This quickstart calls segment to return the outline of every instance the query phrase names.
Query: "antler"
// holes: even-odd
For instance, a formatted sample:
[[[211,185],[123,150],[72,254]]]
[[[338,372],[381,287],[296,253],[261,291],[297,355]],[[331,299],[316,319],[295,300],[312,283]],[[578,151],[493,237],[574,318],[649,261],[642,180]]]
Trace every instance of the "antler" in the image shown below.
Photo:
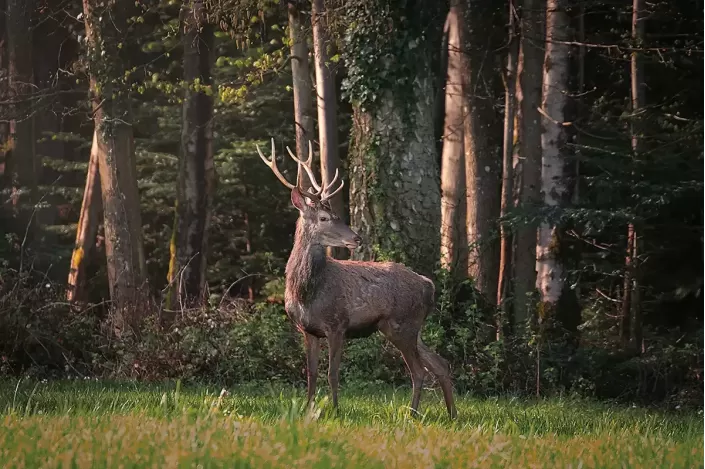
[[[311,167],[313,160],[313,147],[309,140],[309,154],[307,160],[303,161],[296,157],[287,145],[286,149],[290,156],[298,164],[298,173],[300,174],[302,167],[308,175],[312,187],[308,191],[307,196],[317,198],[322,203],[327,201],[343,189],[344,182],[341,178],[339,186],[335,190],[331,191],[331,189],[338,179],[339,173],[337,168],[333,179],[327,184],[319,184],[316,179],[315,174]],[[302,188],[287,181],[278,169],[276,162],[274,138],[271,139],[272,144],[271,159],[267,159],[260,150],[258,145],[256,145],[259,156],[285,186],[292,190],[297,187],[303,192]],[[297,181],[300,179],[297,174]]]

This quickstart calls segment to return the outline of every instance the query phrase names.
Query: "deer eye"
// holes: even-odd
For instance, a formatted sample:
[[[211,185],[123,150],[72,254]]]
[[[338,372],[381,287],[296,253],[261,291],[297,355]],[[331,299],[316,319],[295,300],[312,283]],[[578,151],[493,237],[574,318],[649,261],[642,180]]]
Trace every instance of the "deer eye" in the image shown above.
[[[320,216],[319,219],[322,223],[323,222],[329,221],[329,218],[325,216]]]

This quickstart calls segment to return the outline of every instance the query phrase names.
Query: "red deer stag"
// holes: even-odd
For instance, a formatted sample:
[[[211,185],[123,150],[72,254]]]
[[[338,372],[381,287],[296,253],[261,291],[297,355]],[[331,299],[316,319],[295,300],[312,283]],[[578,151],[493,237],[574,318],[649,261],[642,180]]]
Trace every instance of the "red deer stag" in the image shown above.
[[[354,249],[361,245],[362,239],[331,210],[329,200],[343,188],[343,180],[333,189],[338,179],[338,172],[329,184],[318,184],[311,168],[312,152],[310,144],[308,161],[298,160],[287,146],[288,154],[297,162],[299,174],[304,168],[313,187],[306,193],[299,186],[289,183],[277,168],[273,138],[271,159],[267,159],[257,145],[258,154],[284,185],[291,190],[291,202],[301,213],[297,222],[293,248],[286,267],[285,309],[289,317],[304,336],[307,363],[308,403],[312,402],[315,393],[318,370],[319,340],[325,337],[329,345],[329,364],[328,377],[334,408],[338,403],[337,397],[339,372],[343,343],[346,337],[366,337],[378,330],[401,352],[411,375],[413,387],[411,414],[417,414],[426,369],[434,374],[440,382],[448,412],[453,419],[456,415],[448,363],[422,343],[420,333],[426,317],[434,308],[435,289],[431,280],[414,272],[402,264],[387,262],[369,262],[337,260],[326,255],[326,246]]]

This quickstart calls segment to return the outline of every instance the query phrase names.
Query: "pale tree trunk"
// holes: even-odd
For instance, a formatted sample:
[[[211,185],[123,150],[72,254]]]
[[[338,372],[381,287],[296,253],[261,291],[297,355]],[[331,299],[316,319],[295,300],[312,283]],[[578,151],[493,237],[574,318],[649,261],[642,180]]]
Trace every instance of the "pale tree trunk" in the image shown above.
[[[639,256],[638,245],[640,238],[638,229],[633,222],[628,225],[627,252],[625,261],[624,294],[622,305],[622,339],[626,346],[630,340],[630,322],[633,310],[633,345],[638,352],[643,351],[642,308],[640,302],[639,290],[640,286],[640,269],[638,264]],[[642,132],[642,120],[641,113],[645,103],[644,68],[642,55],[638,48],[643,47],[645,26],[644,0],[633,0],[632,23],[632,45],[635,49],[631,54],[631,110],[632,114],[631,127],[631,142],[634,159],[637,162],[643,150],[641,138]]]
[[[113,331],[119,335],[131,331],[137,334],[135,327],[140,319],[146,314],[149,304],[136,166],[132,128],[129,123],[130,113],[125,90],[119,88],[119,80],[125,72],[119,69],[119,36],[126,27],[127,10],[123,7],[107,6],[94,0],[83,0],[83,9],[88,47],[88,66],[91,80],[90,87],[98,149],[98,159],[104,215],[104,223],[107,266],[113,316]]]
[[[353,105],[353,124],[350,154],[350,173],[351,225],[364,239],[363,247],[353,252],[356,259],[392,260],[405,263],[422,274],[432,275],[437,265],[440,249],[440,187],[438,175],[438,157],[434,140],[432,45],[442,36],[442,24],[435,25],[432,19],[439,15],[441,5],[433,2],[416,2],[413,9],[388,0],[371,0],[367,2],[350,4],[349,11],[360,22],[346,36],[343,52],[349,69],[365,70],[370,67],[374,68],[358,76],[368,76],[373,73],[382,80],[352,80],[348,89]],[[374,11],[380,14],[370,15],[365,11]]]
[[[67,301],[71,302],[84,300],[87,269],[90,257],[95,248],[97,235],[102,213],[101,188],[99,170],[99,161],[106,158],[99,155],[100,148],[98,144],[98,133],[94,131],[86,181],[74,248],[68,278]]]
[[[503,141],[502,168],[502,188],[500,212],[501,217],[506,216],[513,207],[513,161],[515,138],[516,77],[519,44],[515,28],[517,11],[514,0],[509,0],[509,34],[506,72],[504,76],[505,92],[505,107]],[[499,273],[496,303],[506,318],[507,312],[507,301],[511,293],[512,239],[511,229],[503,223],[500,228],[500,254]],[[501,337],[504,318],[500,317],[497,327],[497,339]]]
[[[520,117],[518,121],[520,138],[518,164],[514,166],[521,183],[516,189],[518,195],[518,208],[524,211],[533,211],[540,200],[539,192],[541,176],[541,117],[538,109],[541,103],[543,56],[545,9],[545,0],[524,0],[522,8],[521,25],[521,58],[518,78],[521,92],[517,92]],[[536,278],[536,252],[537,230],[535,225],[530,224],[518,228],[515,235],[514,256],[514,321],[517,331],[522,331],[534,308],[530,305],[529,298],[535,292]]]
[[[447,65],[445,89],[445,115],[441,164],[441,266],[458,276],[465,276],[467,271],[466,221],[465,176],[463,137],[463,90],[464,54],[461,47],[463,35],[462,10],[456,1],[451,6],[446,22],[447,46]]]
[[[34,120],[31,98],[34,92],[32,54],[32,24],[31,19],[34,6],[34,0],[7,0],[6,9],[6,17],[10,95],[15,103],[12,113],[13,118],[10,125],[10,132],[12,136],[12,163],[16,178],[13,190],[17,191],[14,200],[28,202],[32,204],[37,202],[37,191],[39,166],[35,150],[35,135]],[[27,192],[27,197],[19,197],[18,192]]]
[[[186,307],[203,304],[207,299],[206,273],[207,269],[208,231],[210,223],[215,179],[213,148],[213,96],[203,88],[212,86],[212,63],[215,52],[213,26],[207,23],[203,4],[201,0],[186,2],[182,10],[182,41],[184,48],[184,80],[187,86],[183,102],[181,138],[175,229],[175,262],[171,263],[169,283],[174,287],[179,306]]]
[[[467,243],[470,248],[468,259],[468,276],[473,278],[478,291],[491,301],[496,297],[499,267],[499,245],[497,233],[501,198],[501,162],[497,148],[498,141],[494,141],[495,134],[499,135],[499,121],[495,119],[492,107],[494,97],[492,87],[488,88],[495,75],[487,58],[492,45],[488,41],[487,26],[491,25],[492,9],[488,8],[489,4],[479,7],[473,2],[465,0],[462,18],[467,32],[464,48],[465,55],[464,106],[464,143],[467,225]]]
[[[309,150],[309,144],[314,138],[314,117],[312,99],[312,87],[311,73],[309,65],[309,51],[301,19],[301,14],[297,7],[297,2],[288,2],[288,16],[291,62],[294,105],[294,112],[296,143],[296,153],[299,158],[307,158]],[[299,184],[305,188],[310,186],[310,182],[303,171],[298,174]]]
[[[542,109],[544,116],[541,124],[543,131],[541,136],[542,152],[541,190],[544,206],[553,209],[564,207],[570,202],[569,176],[572,172],[569,166],[573,165],[566,127],[569,103],[570,57],[571,46],[566,44],[570,39],[570,18],[566,10],[566,0],[548,0],[546,22],[546,47],[544,64]],[[556,319],[558,306],[565,288],[566,270],[560,253],[561,241],[560,226],[553,222],[544,221],[540,224],[536,249],[537,289],[540,295],[539,319],[542,322]]]
[[[323,184],[330,184],[336,172],[341,170],[338,147],[337,100],[335,85],[335,75],[327,48],[331,43],[329,36],[327,15],[324,4],[324,0],[312,0],[312,17],[315,71],[320,152],[321,172]],[[331,207],[338,216],[345,219],[342,193],[338,193],[330,201]],[[329,248],[328,253],[335,257],[340,258],[344,256],[345,250]]]

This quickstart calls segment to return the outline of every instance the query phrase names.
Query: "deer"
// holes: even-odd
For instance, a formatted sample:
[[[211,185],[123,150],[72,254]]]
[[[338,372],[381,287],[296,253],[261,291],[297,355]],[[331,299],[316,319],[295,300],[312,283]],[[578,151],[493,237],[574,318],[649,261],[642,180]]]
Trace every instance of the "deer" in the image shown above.
[[[326,247],[339,247],[353,250],[362,246],[362,238],[331,209],[330,199],[343,189],[344,183],[337,170],[330,183],[318,182],[312,169],[313,151],[310,144],[308,159],[304,161],[298,158],[286,147],[290,157],[296,162],[298,170],[297,183],[292,185],[277,168],[274,139],[272,139],[271,157],[267,158],[256,144],[258,155],[284,186],[291,190],[291,203],[299,212],[292,250],[285,269],[285,310],[288,317],[303,336],[306,360],[307,386],[307,402],[309,406],[313,403],[317,384],[320,347],[318,342],[324,338],[328,341],[329,355],[328,381],[334,410],[338,408],[339,371],[344,341],[349,338],[366,337],[378,331],[401,353],[410,374],[412,383],[411,416],[417,415],[426,372],[432,373],[440,384],[449,416],[453,419],[457,417],[448,362],[425,345],[421,339],[421,331],[427,317],[435,308],[435,287],[430,279],[415,272],[403,264],[391,262],[340,260],[328,256]],[[311,187],[305,190],[302,184],[302,168],[308,177]]]

